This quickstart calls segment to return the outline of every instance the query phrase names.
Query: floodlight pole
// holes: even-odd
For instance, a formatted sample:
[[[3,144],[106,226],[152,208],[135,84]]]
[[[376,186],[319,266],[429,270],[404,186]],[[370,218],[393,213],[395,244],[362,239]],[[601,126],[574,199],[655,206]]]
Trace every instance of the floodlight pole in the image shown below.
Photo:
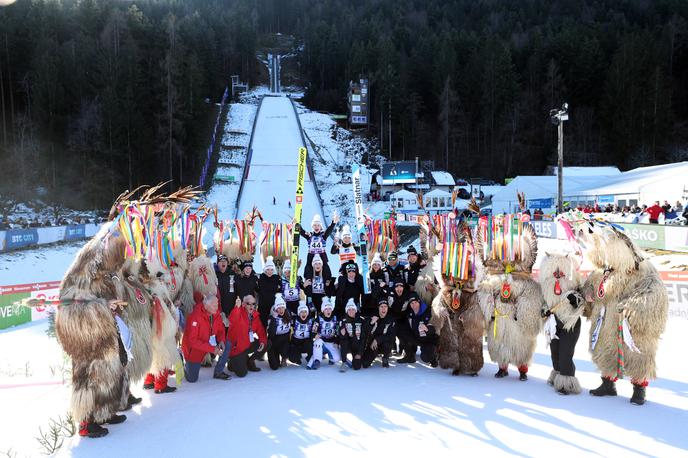
[[[558,185],[557,208],[557,213],[559,214],[563,213],[563,122],[560,117],[558,127]]]

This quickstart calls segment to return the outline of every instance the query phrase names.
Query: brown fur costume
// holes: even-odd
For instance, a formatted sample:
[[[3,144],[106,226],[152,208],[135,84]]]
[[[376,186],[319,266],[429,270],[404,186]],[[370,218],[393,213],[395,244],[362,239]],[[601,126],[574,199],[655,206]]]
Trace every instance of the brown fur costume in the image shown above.
[[[582,284],[581,276],[578,271],[578,261],[570,255],[553,254],[547,253],[540,266],[539,282],[545,303],[543,309],[552,313],[556,320],[556,338],[550,343],[552,354],[553,368],[547,382],[557,391],[563,394],[574,393],[578,394],[581,390],[579,381],[575,376],[575,365],[573,361],[573,355],[580,331],[580,319],[585,308],[581,306],[573,306],[567,296],[573,294],[577,304],[582,304],[582,297],[578,292]]]
[[[121,360],[118,329],[107,301],[118,299],[116,289],[110,273],[117,272],[124,262],[124,244],[121,237],[111,236],[105,239],[111,224],[106,224],[79,252],[63,278],[60,288],[60,300],[66,303],[57,308],[55,323],[56,335],[65,352],[73,359],[71,410],[76,424],[86,421],[104,422],[114,414],[122,403],[122,398],[128,394],[125,368]]]
[[[436,247],[428,247],[427,252],[434,256],[427,263],[434,278],[438,278],[442,290],[432,298],[433,317],[438,321],[435,325],[440,335],[439,346],[439,365],[443,368],[453,368],[453,375],[465,374],[476,375],[484,364],[483,351],[484,318],[478,303],[475,287],[482,275],[480,265],[476,266],[476,278],[463,284],[444,277],[436,266],[440,266],[439,251]],[[421,248],[427,246],[427,232],[422,226],[421,231]],[[467,239],[471,240],[469,229],[465,225],[462,230]],[[431,285],[435,288],[434,282],[430,283],[429,274],[425,274],[425,285]]]
[[[531,225],[524,225],[522,234],[524,247],[523,256],[511,264],[513,271],[507,274],[507,263],[497,259],[484,260],[485,276],[478,288],[478,299],[487,324],[488,351],[491,359],[499,365],[501,371],[505,372],[510,364],[517,366],[522,375],[526,373],[535,349],[537,336],[542,326],[541,311],[543,300],[539,285],[531,277],[532,268],[537,255],[537,237]],[[500,293],[505,282],[511,286],[511,297],[507,300],[502,300]],[[482,242],[480,232],[476,242],[477,253],[482,253]],[[498,372],[497,376],[503,376],[507,374]]]
[[[586,228],[580,235],[586,246],[586,255],[596,269],[587,278],[584,288],[586,300],[592,300],[587,309],[591,322],[590,337],[592,341],[596,325],[604,307],[605,314],[602,320],[597,343],[594,349],[590,348],[592,359],[604,377],[615,380],[617,375],[617,337],[619,320],[623,312],[627,315],[633,339],[640,353],[632,351],[624,343],[625,373],[635,384],[646,384],[648,380],[656,378],[655,357],[660,337],[665,328],[668,311],[668,295],[656,269],[643,255],[625,234],[614,229],[606,227],[594,229],[592,233]],[[608,278],[603,282],[605,271],[608,271]],[[601,284],[605,294],[599,294]]]

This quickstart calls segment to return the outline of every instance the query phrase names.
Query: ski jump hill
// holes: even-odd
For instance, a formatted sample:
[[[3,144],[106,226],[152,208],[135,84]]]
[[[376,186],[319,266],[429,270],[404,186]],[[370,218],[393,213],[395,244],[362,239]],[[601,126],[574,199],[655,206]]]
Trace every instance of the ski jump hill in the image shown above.
[[[249,153],[242,183],[237,201],[235,218],[242,218],[256,206],[260,211],[265,221],[273,223],[285,223],[293,220],[295,199],[298,153],[299,147],[306,147],[296,111],[291,99],[283,96],[265,96],[261,101],[255,119],[249,146]],[[328,224],[323,215],[318,194],[314,185],[313,178],[310,172],[306,175],[304,191],[302,224],[308,231],[312,218],[316,213],[320,215],[324,224]],[[306,250],[303,243],[301,246],[300,259],[305,259]],[[260,234],[260,228],[256,227],[256,232]],[[273,206],[273,197],[276,202]]]

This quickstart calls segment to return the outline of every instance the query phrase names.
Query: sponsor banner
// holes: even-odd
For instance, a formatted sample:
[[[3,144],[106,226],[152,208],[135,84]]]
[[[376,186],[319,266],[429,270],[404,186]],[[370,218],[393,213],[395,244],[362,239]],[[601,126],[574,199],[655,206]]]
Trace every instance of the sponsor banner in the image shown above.
[[[31,322],[47,318],[49,314],[55,312],[55,305],[53,304],[37,307],[33,307],[30,309],[31,313]],[[59,299],[59,288],[55,287],[55,288],[36,291],[32,291],[30,296],[31,298],[40,299],[48,301],[54,301]]]
[[[614,195],[601,195],[603,196],[598,196],[597,201],[600,204],[612,204],[615,202]]]
[[[616,223],[620,226],[624,228],[624,233],[641,248],[648,248],[665,249],[665,226],[653,224],[636,224]]]
[[[554,206],[554,199],[552,198],[549,198],[545,199],[534,199],[528,200],[528,208],[531,209],[536,209],[540,208],[541,209],[550,208]]]
[[[78,240],[82,239],[86,237],[86,228],[85,224],[78,224],[76,225],[72,225],[66,226],[64,236],[64,240],[67,241]]]
[[[31,228],[27,229],[14,229],[6,231],[5,238],[5,242],[3,250],[11,250],[28,246],[38,244],[39,242],[38,232],[37,228]]]
[[[52,281],[50,282],[45,282],[26,284],[14,285],[0,286],[0,296],[19,293],[28,293],[33,292],[53,289],[58,288],[61,282],[59,281]]]
[[[534,229],[538,237],[551,238],[557,238],[558,223],[552,221],[534,220],[530,220],[529,223]]]
[[[30,322],[32,317],[30,309],[15,303],[30,296],[28,293],[17,293],[13,294],[0,295],[0,330]]]
[[[688,252],[688,227],[684,226],[664,226],[665,236],[665,246],[667,250],[686,252]]]

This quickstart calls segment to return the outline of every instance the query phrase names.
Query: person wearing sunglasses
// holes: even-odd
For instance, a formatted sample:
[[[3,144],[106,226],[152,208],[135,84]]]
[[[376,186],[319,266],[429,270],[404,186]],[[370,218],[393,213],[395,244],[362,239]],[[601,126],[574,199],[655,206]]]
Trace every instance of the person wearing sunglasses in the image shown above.
[[[240,306],[234,308],[231,313],[229,319],[228,340],[231,346],[229,363],[230,369],[239,377],[245,377],[249,371],[254,372],[261,371],[256,365],[256,359],[261,359],[266,350],[267,342],[267,335],[256,308],[256,299],[253,295],[249,294],[243,297]]]

